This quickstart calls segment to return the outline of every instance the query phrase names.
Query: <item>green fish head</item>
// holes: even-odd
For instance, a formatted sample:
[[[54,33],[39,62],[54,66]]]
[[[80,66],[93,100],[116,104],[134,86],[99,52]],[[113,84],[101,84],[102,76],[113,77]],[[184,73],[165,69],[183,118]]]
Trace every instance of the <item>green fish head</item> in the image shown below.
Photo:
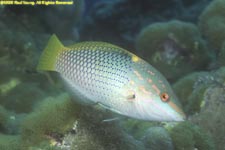
[[[145,120],[162,121],[184,121],[186,117],[178,100],[171,87],[165,78],[155,69],[150,65],[143,61],[135,63],[130,79],[131,78],[129,85],[127,88],[128,91],[132,91],[135,98],[136,104],[136,109],[138,113],[135,114],[139,117],[135,117],[138,118]]]

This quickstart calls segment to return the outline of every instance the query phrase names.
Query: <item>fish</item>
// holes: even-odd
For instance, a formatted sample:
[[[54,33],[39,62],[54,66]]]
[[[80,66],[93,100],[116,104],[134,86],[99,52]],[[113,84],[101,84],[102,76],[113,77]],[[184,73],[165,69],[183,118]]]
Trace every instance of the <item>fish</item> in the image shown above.
[[[58,72],[60,76],[77,97],[79,97],[84,101],[92,102],[121,115],[141,120],[152,121],[184,121],[186,118],[178,99],[174,93],[170,85],[163,75],[147,62],[134,54],[118,46],[105,42],[87,41],[76,43],[70,46],[64,46],[54,33],[50,38],[47,45],[41,54],[39,62],[37,66],[37,71],[51,71]]]

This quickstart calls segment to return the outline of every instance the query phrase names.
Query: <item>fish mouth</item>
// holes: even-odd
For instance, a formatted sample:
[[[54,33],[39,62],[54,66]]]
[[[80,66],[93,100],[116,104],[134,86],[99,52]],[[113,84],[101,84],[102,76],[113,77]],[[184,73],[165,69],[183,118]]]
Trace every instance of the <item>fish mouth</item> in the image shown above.
[[[186,116],[183,112],[182,114],[177,114],[175,118],[174,117],[174,121],[179,121],[177,122],[181,121],[185,121],[186,120]]]
[[[175,112],[177,114],[175,118],[174,117],[175,121],[182,121],[186,120],[186,116],[182,109],[176,105],[176,104],[171,101],[168,102],[168,103],[170,106]]]

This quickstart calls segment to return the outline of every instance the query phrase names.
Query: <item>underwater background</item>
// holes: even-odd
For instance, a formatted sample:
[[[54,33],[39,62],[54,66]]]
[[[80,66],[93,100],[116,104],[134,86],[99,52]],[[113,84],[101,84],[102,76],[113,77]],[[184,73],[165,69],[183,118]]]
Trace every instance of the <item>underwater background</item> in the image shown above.
[[[18,6],[0,5],[0,138],[0,150],[225,150],[225,26],[225,0],[105,0],[74,0],[74,4],[70,6]],[[185,122],[149,122],[128,118],[107,122],[101,122],[106,119],[114,118],[115,114],[100,108],[82,105],[76,102],[76,98],[67,93],[62,82],[56,73],[41,73],[36,71],[39,57],[49,38],[54,32],[65,45],[69,45],[82,41],[104,41],[120,46],[145,59],[165,76],[171,84],[181,103],[188,118]]]

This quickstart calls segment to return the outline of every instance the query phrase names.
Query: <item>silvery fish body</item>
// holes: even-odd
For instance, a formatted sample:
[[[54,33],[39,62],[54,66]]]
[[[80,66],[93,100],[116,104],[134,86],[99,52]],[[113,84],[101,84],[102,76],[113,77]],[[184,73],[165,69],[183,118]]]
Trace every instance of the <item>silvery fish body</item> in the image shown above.
[[[69,47],[65,47],[60,44],[58,44],[61,50],[58,50],[54,56],[51,67],[45,68],[44,67],[47,62],[39,65],[39,70],[53,70],[59,72],[62,77],[76,95],[82,97],[82,99],[90,101],[103,106],[113,111],[126,116],[144,120],[167,121],[181,121],[184,119],[184,115],[170,86],[164,77],[155,69],[149,64],[135,55],[117,46],[108,43],[100,42],[82,42]],[[53,36],[49,43],[57,43],[58,41]],[[44,58],[42,58],[48,54],[43,54],[40,62],[44,62]],[[52,48],[47,46],[45,51]]]

